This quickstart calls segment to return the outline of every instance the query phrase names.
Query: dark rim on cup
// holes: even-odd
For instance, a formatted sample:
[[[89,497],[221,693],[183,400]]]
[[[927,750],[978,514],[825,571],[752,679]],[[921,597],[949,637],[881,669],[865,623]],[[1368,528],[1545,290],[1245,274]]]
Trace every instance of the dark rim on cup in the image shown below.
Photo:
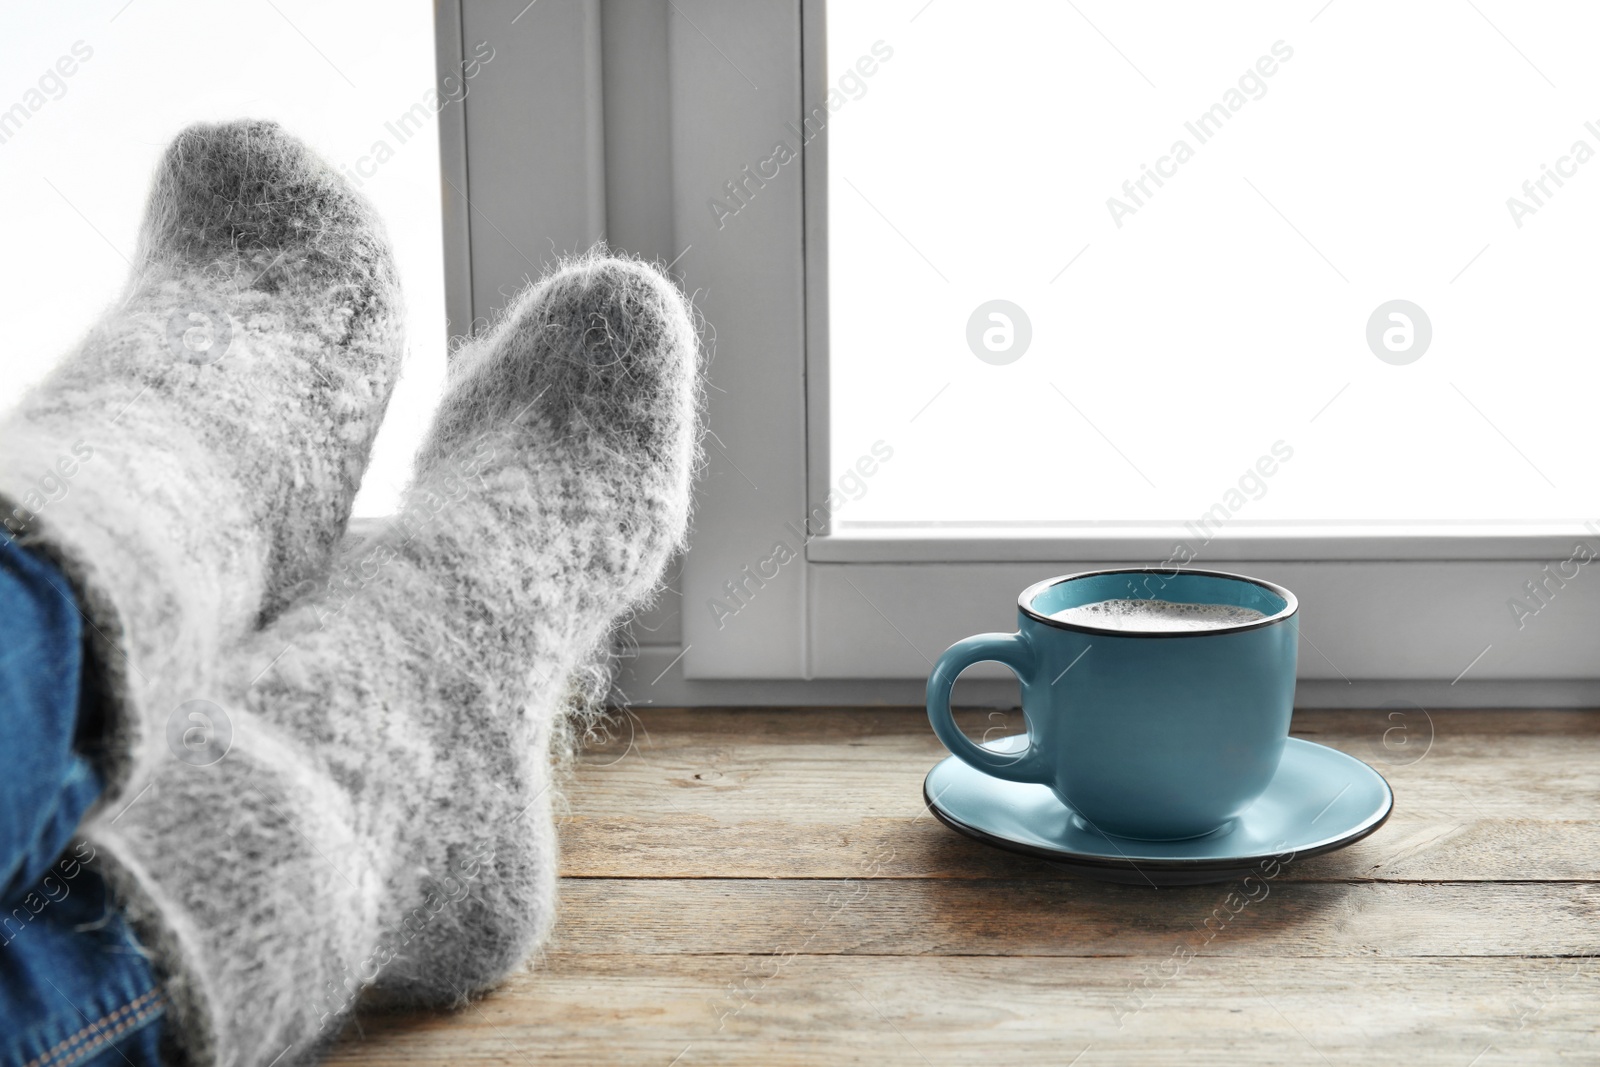
[[[1258,629],[1282,622],[1294,616],[1298,610],[1298,599],[1287,588],[1265,580],[1229,572],[1183,568],[1138,567],[1106,569],[1082,572],[1046,579],[1026,588],[1019,596],[1018,605],[1020,611],[1039,623],[1056,628],[1111,637],[1136,638],[1178,638],[1215,636]],[[1165,631],[1141,631],[1099,627],[1067,622],[1044,615],[1031,607],[1035,598],[1049,588],[1059,584],[1080,579],[1115,574],[1151,574],[1169,578],[1185,575],[1212,577],[1246,582],[1268,590],[1286,603],[1283,609],[1261,620],[1206,628],[1202,630]]]

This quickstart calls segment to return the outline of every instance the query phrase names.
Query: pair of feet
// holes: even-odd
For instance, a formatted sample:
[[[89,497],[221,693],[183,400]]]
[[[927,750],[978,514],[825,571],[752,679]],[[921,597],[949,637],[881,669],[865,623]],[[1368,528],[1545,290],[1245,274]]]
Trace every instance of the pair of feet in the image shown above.
[[[269,123],[193,126],[170,146],[157,177],[126,297],[0,427],[0,499],[6,531],[60,563],[90,624],[106,797],[84,826],[167,980],[180,1044],[194,1061],[302,1060],[331,1038],[359,995],[375,990],[402,1003],[450,1003],[494,983],[538,945],[551,920],[556,870],[548,756],[577,676],[598,660],[616,623],[651,594],[685,534],[697,440],[697,341],[686,302],[661,274],[639,263],[594,255],[570,262],[521,294],[494,328],[452,356],[448,387],[399,514],[370,536],[346,536],[345,523],[401,360],[400,292],[382,230],[362,200],[302,145]]]

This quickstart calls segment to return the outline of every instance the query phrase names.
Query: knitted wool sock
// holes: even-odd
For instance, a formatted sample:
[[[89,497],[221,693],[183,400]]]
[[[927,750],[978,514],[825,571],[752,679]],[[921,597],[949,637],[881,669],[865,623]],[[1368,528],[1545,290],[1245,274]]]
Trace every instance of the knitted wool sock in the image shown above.
[[[204,768],[169,762],[147,795],[116,820],[91,825],[90,837],[117,861],[141,932],[169,974],[178,1039],[197,1063],[308,1062],[336,1035],[359,994],[376,992],[389,1004],[452,1004],[488,987],[529,958],[552,922],[557,867],[548,745],[573,669],[600,653],[617,620],[651,593],[686,529],[696,443],[697,340],[684,299],[659,272],[637,263],[591,256],[565,266],[519,297],[500,325],[453,360],[450,384],[400,514],[378,532],[341,549],[328,592],[296,604],[244,646],[227,704],[233,744],[225,759]]]
[[[103,735],[108,807],[139,788],[147,767],[170,759],[166,724],[179,699],[205,688],[222,651],[279,606],[285,591],[321,570],[341,533],[400,364],[401,317],[395,272],[381,229],[366,204],[332,170],[272,123],[239,122],[188,127],[167,149],[154,181],[125,297],[0,425],[0,522],[6,533],[52,557],[71,579],[87,621],[94,680],[105,688]]]

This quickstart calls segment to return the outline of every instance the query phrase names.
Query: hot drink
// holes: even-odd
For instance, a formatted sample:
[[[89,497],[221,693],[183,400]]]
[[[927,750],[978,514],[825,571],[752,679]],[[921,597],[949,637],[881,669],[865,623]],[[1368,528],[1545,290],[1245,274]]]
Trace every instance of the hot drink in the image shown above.
[[[1202,631],[1222,628],[1263,620],[1267,615],[1253,608],[1222,604],[1172,602],[1158,599],[1108,599],[1079,606],[1069,607],[1050,614],[1050,618],[1073,624],[1109,629],[1145,632]]]

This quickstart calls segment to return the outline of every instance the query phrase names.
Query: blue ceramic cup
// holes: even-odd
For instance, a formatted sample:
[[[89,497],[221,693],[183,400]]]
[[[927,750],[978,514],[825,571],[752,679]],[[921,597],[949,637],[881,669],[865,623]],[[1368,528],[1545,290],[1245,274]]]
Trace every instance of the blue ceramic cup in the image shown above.
[[[1287,738],[1293,704],[1298,642],[1297,600],[1289,590],[1266,581],[1217,571],[1127,569],[1055,577],[1027,588],[1018,599],[1018,632],[982,634],[959,641],[943,653],[927,681],[927,711],[937,736],[956,757],[997,779],[1046,785],[1088,828],[1112,835],[1145,840],[1183,840],[1219,830],[1265,792],[1277,769]],[[975,663],[993,660],[1008,666],[1019,678],[1029,743],[1023,752],[998,752],[977,745],[958,730],[949,701],[956,676]],[[1253,608],[1265,618],[1199,630],[1111,629],[1051,619],[1052,613],[1113,599],[1147,599]]]

